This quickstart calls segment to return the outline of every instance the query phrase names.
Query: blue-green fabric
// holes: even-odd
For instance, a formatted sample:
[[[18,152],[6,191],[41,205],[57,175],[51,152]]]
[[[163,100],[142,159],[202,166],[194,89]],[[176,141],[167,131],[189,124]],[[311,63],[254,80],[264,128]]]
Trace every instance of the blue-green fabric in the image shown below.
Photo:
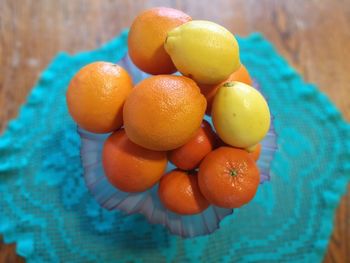
[[[99,60],[117,62],[127,51],[126,41],[127,31],[99,49],[89,52],[83,52],[72,56],[65,53],[58,54],[42,74],[16,119],[10,122],[0,141],[0,231],[6,243],[17,242],[17,253],[30,262],[243,262],[318,262],[322,260],[332,229],[334,211],[350,177],[350,127],[343,120],[339,112],[326,96],[319,92],[315,86],[305,83],[302,79],[275,50],[273,46],[259,34],[253,34],[246,38],[239,38],[242,60],[267,96],[274,116],[279,148],[272,166],[271,181],[261,185],[255,200],[224,219],[219,230],[209,236],[185,239],[172,235],[162,226],[149,224],[142,215],[125,216],[117,211],[109,212],[99,207],[89,193],[84,183],[79,153],[80,141],[75,125],[67,113],[65,94],[68,83],[75,72],[85,64]]]

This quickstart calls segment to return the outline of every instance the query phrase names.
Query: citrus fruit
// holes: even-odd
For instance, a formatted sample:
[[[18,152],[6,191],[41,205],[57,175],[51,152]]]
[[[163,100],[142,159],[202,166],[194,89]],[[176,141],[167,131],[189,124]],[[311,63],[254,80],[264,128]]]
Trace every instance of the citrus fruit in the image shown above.
[[[178,70],[184,75],[193,78],[196,82],[204,84],[217,84],[228,78],[234,71],[238,70],[240,64],[238,43],[233,35],[225,28],[215,23],[209,21],[193,20],[179,26],[169,31],[165,44],[165,48]]]
[[[71,81],[66,94],[66,98],[69,112],[78,125],[88,131],[96,133],[106,133],[111,132],[121,127],[123,120],[122,115],[124,101],[132,89],[132,81],[127,71],[118,65],[106,62],[96,62],[87,65],[78,71]]]
[[[139,145],[148,149],[160,151],[165,151],[177,148],[188,142],[197,132],[201,124],[205,111],[206,105],[206,101],[195,82],[188,78],[183,76],[163,75],[156,75],[143,80],[132,90],[125,103],[123,113],[125,130],[130,140]]]
[[[213,102],[212,111],[212,120],[217,133],[224,142],[232,146],[242,148],[248,148],[258,143],[264,138],[270,127],[270,113],[268,105],[266,101],[259,91],[248,85],[240,82],[227,82],[218,89]]]
[[[235,81],[242,82],[246,84],[251,86],[253,85],[253,81],[245,65],[241,64],[241,65],[238,70],[231,74],[229,78],[229,81]]]
[[[217,90],[226,82],[233,81],[237,81],[245,83],[249,85],[252,85],[252,80],[246,68],[242,63],[238,70],[231,74],[228,78],[228,79],[221,83],[216,85],[207,85],[198,83],[198,85],[201,90],[202,94],[206,97],[207,101],[207,107],[206,114],[210,115],[211,113],[212,103],[214,99]]]
[[[181,169],[186,170],[191,170],[195,168],[199,165],[201,161],[208,153],[212,151],[215,145],[215,138],[216,140],[215,134],[212,129],[209,123],[205,119],[202,123],[200,128],[192,139],[182,146],[168,153],[169,160],[176,166]]]
[[[260,143],[256,145],[253,148],[249,149],[248,150],[249,154],[252,156],[255,161],[258,161],[259,158],[261,153],[262,146]]]
[[[262,147],[261,143],[259,143],[251,147],[243,149],[246,150],[255,161],[258,161],[260,157],[261,153]],[[227,147],[236,148],[227,144],[220,139],[220,137],[215,134],[216,136],[215,145],[215,149],[223,146]],[[242,149],[240,148],[239,148],[237,149]]]
[[[128,139],[123,129],[121,129],[109,136],[104,145],[103,150],[103,165],[106,176],[112,185],[125,192],[141,192],[151,188],[154,184],[158,182],[160,178],[166,170],[167,161],[166,152],[153,151],[141,147],[135,144]]]
[[[191,17],[180,11],[175,9],[163,7],[156,7],[144,11],[137,16],[133,22],[128,35],[128,45],[130,58],[131,58],[135,65],[145,72],[152,74],[169,74],[175,72],[176,69],[171,59],[164,49],[164,44],[168,31],[186,22],[191,20]]]
[[[197,173],[195,172],[191,174],[185,171],[173,170],[162,177],[160,181],[158,191],[159,197],[164,206],[171,211],[183,215],[188,215],[197,214],[205,210],[209,205],[208,201],[204,198],[199,189],[197,177]]]
[[[227,147],[221,147],[208,154],[200,164],[198,175],[198,181],[201,192],[208,201],[214,205],[226,208],[237,208],[249,202],[255,196],[260,180],[259,171],[255,162],[248,152],[242,149]]]

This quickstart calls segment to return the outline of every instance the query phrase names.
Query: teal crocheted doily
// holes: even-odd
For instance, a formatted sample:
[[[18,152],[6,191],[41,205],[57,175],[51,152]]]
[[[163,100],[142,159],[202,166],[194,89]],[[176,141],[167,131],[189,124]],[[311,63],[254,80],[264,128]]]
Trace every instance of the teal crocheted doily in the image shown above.
[[[149,224],[142,215],[125,216],[117,211],[109,212],[99,207],[87,190],[83,178],[79,153],[80,141],[75,125],[66,110],[65,92],[70,79],[79,68],[88,63],[99,60],[117,62],[127,51],[126,43],[127,31],[120,36],[95,51],[80,53],[72,56],[61,52],[42,74],[16,120],[11,121],[0,141],[0,231],[6,243],[17,242],[17,254],[26,258],[27,262],[166,262],[197,261],[218,262],[277,262],[284,261],[307,262],[319,262],[323,257],[332,228],[334,210],[345,190],[350,177],[350,127],[343,120],[339,112],[326,96],[319,92],[315,86],[305,83],[301,78],[260,34],[253,34],[246,38],[239,38],[242,60],[268,97],[272,112],[276,116],[275,125],[278,136],[279,149],[272,165],[271,181],[260,188],[253,202],[223,220],[219,230],[208,236],[185,239],[172,235],[162,226]]]

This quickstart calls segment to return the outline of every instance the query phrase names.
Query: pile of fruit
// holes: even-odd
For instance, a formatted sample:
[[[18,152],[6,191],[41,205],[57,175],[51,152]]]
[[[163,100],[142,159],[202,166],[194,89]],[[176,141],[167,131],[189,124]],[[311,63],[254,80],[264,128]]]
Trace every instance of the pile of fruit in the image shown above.
[[[212,205],[227,208],[238,208],[252,200],[258,188],[260,180],[259,170],[256,164],[261,150],[260,142],[268,132],[270,124],[270,114],[267,102],[259,92],[251,86],[252,81],[246,68],[240,62],[238,44],[233,34],[223,27],[213,22],[196,20],[181,11],[169,8],[160,7],[147,10],[139,14],[133,22],[128,37],[129,57],[140,70],[152,75],[134,85],[128,72],[119,65],[106,62],[96,62],[85,66],[75,75],[71,81],[66,94],[69,112],[79,126],[92,133],[111,133],[105,142],[102,156],[104,172],[110,183],[121,191],[133,193],[146,191],[159,183],[158,190],[159,199],[166,208],[180,215],[190,215],[200,213]],[[169,161],[178,168],[166,174],[166,168]],[[205,115],[211,117],[213,126],[204,119]],[[178,71],[183,75],[172,75]]]

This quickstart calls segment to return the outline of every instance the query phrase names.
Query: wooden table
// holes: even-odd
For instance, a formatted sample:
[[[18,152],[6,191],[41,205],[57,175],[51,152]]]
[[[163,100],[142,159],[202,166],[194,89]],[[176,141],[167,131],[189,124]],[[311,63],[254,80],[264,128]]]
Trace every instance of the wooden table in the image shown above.
[[[205,19],[214,21],[223,25],[236,34],[244,36],[254,31],[260,31],[275,44],[278,50],[304,77],[308,81],[314,83],[331,98],[340,109],[348,121],[350,120],[350,47],[350,2],[343,0],[282,1],[274,0],[229,0],[213,1],[209,0],[195,1],[162,1],[150,0],[110,1],[78,0],[73,1],[19,0],[0,0],[0,131],[3,131],[8,120],[15,117],[21,104],[25,102],[26,97],[41,72],[56,53],[61,50],[72,52],[93,49],[115,36],[124,28],[129,27],[134,16],[144,8],[160,5],[181,9],[196,19]],[[350,262],[350,191],[343,199],[335,217],[335,227],[324,262]],[[14,245],[9,246],[1,244],[0,249],[0,262],[18,262],[23,261],[14,253]]]

